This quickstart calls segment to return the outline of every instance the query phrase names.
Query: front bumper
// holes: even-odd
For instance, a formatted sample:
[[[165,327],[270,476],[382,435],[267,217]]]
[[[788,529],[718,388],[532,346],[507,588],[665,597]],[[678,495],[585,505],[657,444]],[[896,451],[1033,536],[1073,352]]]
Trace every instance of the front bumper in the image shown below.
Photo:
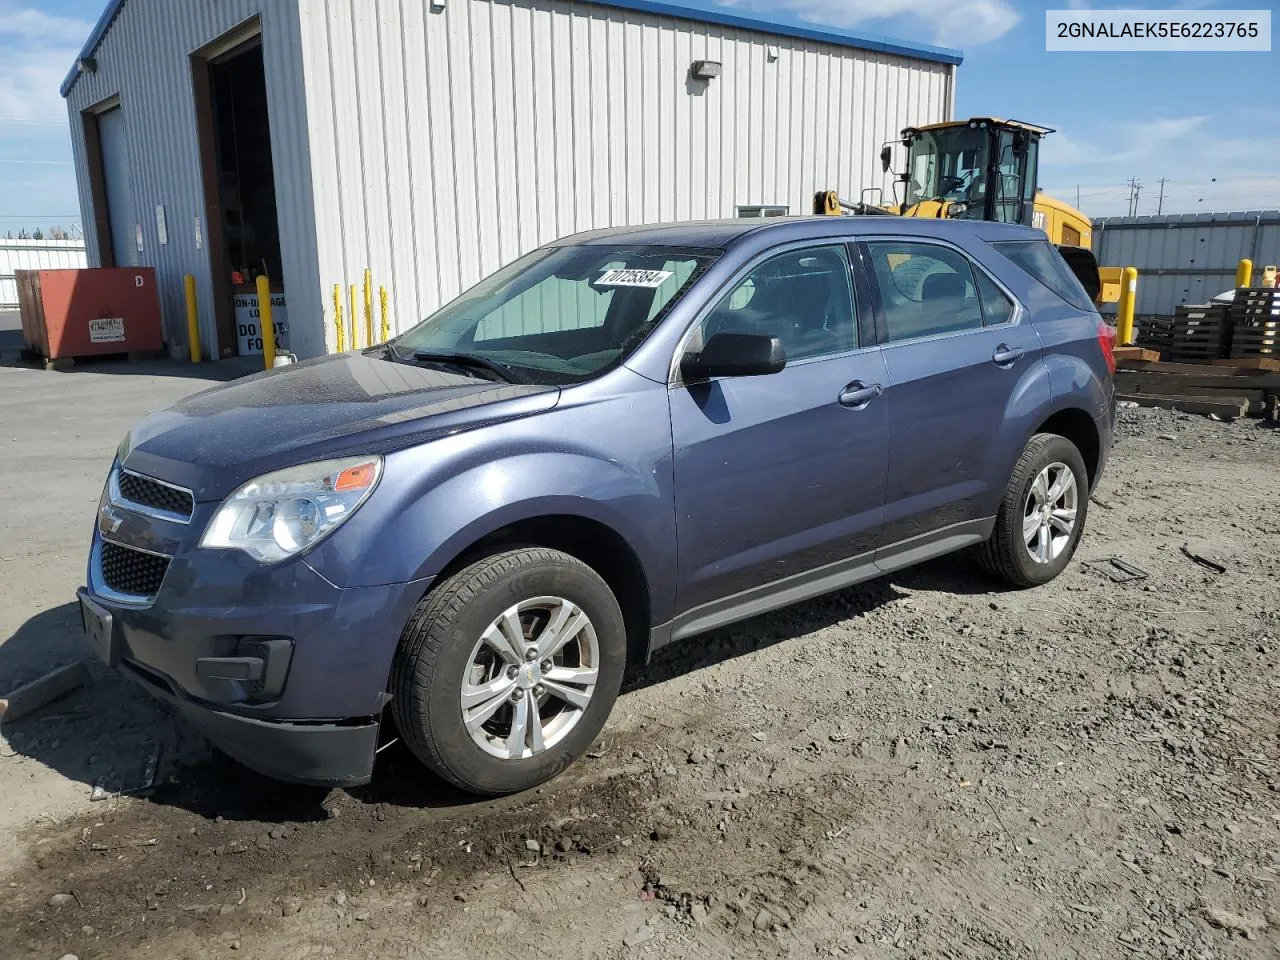
[[[184,551],[174,557],[156,595],[147,604],[126,603],[97,587],[102,578],[95,565],[102,534],[96,532],[89,572],[90,587],[79,592],[109,616],[107,659],[154,695],[172,704],[217,747],[252,769],[281,780],[329,786],[357,785],[369,781],[390,668],[403,628],[427,587],[427,581],[354,588],[336,588],[301,559],[267,567],[231,551]],[[275,675],[267,685],[228,677],[226,668],[252,660],[246,653],[275,645],[286,652],[283,672],[268,657],[267,672]]]
[[[123,673],[159,699],[168,703],[224,753],[249,768],[272,778],[294,783],[333,787],[359,786],[371,780],[379,728],[377,720],[345,723],[269,721],[228,713],[187,698],[162,678],[126,660],[121,666]]]

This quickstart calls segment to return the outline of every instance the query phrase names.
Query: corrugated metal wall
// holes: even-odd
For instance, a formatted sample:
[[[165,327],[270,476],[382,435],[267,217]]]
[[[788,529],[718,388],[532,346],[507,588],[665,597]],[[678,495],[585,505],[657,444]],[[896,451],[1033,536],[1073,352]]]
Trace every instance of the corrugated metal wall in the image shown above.
[[[441,7],[419,0],[235,0],[178,5],[167,0],[127,0],[96,53],[97,73],[81,75],[69,95],[74,151],[91,264],[98,251],[79,111],[119,94],[125,113],[133,204],[145,238],[140,263],[157,267],[170,342],[185,342],[181,276],[197,276],[204,343],[215,337],[189,56],[256,15],[261,17],[291,348],[307,357],[334,345],[332,285],[360,283],[366,266],[390,292],[394,329],[406,327],[504,263],[557,236],[606,225],[732,216],[739,204],[782,204],[806,214],[817,189],[836,189],[847,197],[883,183],[876,152],[906,124],[945,120],[953,107],[952,65],[567,0],[457,0]],[[724,73],[710,83],[691,80],[688,67],[696,59],[719,60]],[[164,205],[170,243],[157,245],[156,206]],[[204,243],[196,247],[196,218]]]
[[[561,0],[463,0],[436,7],[421,0],[300,0],[307,116],[312,146],[320,281],[324,285],[359,283],[365,266],[390,290],[394,328],[403,329],[502,264],[553,238],[598,226],[732,216],[738,204],[786,204],[793,213],[809,213],[814,192],[830,188],[855,198],[862,187],[882,185],[878,148],[906,125],[947,119],[953,100],[952,66],[732,28]],[[721,61],[723,75],[707,83],[689,79],[689,65],[700,58]],[[291,328],[299,321],[290,292]],[[335,335],[330,321],[324,329],[331,346]]]
[[[1232,287],[1240,258],[1252,258],[1258,270],[1262,265],[1280,263],[1280,210],[1229,213],[1109,218],[1094,222],[1093,248],[1100,263],[1135,266],[1139,272],[1137,314],[1172,315],[1177,305],[1204,303]]]
[[[296,0],[220,0],[216,2],[176,3],[169,0],[127,0],[96,53],[97,72],[80,76],[68,98],[74,156],[90,265],[97,265],[98,251],[80,111],[119,94],[126,126],[133,207],[143,229],[144,247],[139,263],[156,267],[167,337],[171,343],[186,343],[182,276],[189,272],[197,276],[203,341],[207,354],[215,338],[210,270],[189,55],[254,17],[261,15],[278,212],[283,243],[283,267],[290,317],[320,316],[321,306],[314,251],[314,221]],[[324,351],[319,325],[300,324],[290,341],[304,354]],[[158,243],[156,206],[164,205],[169,244]],[[197,218],[202,241],[197,250]]]
[[[83,240],[12,240],[0,238],[0,310],[17,310],[19,304],[14,270],[67,269],[87,266]]]

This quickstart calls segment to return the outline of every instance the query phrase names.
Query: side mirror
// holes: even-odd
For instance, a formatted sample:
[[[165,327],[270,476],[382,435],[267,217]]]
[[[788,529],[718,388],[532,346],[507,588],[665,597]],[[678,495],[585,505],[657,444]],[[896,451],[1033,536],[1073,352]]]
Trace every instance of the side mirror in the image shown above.
[[[780,372],[786,365],[785,349],[779,337],[756,334],[723,332],[712,336],[698,354],[686,354],[681,363],[681,372],[687,382],[722,377],[765,375]]]
[[[892,156],[890,145],[884,144],[880,153],[880,160],[883,172],[889,172]]]
[[[1089,249],[1068,245],[1058,245],[1057,249],[1082,285],[1092,301],[1096,304],[1101,303],[1102,283],[1100,270],[1095,256]]]

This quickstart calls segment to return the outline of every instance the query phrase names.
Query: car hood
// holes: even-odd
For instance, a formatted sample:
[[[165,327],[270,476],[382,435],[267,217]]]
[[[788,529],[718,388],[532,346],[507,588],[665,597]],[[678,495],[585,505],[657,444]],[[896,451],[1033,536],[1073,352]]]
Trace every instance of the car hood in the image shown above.
[[[358,354],[340,354],[272,370],[203,391],[142,419],[130,431],[125,463],[129,469],[192,489],[197,501],[221,499],[254,476],[300,463],[332,457],[387,452],[476,425],[519,417],[554,407],[560,394],[558,387],[497,383],[455,373]]]

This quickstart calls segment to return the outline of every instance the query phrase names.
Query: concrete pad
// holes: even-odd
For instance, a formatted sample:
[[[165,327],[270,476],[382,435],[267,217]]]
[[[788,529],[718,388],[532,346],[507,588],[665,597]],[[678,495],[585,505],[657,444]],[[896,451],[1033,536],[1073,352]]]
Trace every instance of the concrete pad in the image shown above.
[[[258,369],[254,357],[229,363],[201,364],[103,362],[80,366],[65,374],[25,366],[0,366],[0,472],[9,503],[0,512],[0,694],[64,664],[91,659],[74,596],[84,582],[87,551],[97,505],[114,450],[131,424],[144,414],[225,379]],[[150,699],[126,681],[91,663],[92,683],[0,730],[0,861],[21,846],[13,842],[15,832],[37,815],[59,816],[88,806],[92,788],[100,782],[123,790],[142,770],[158,744],[172,750],[184,734]]]

